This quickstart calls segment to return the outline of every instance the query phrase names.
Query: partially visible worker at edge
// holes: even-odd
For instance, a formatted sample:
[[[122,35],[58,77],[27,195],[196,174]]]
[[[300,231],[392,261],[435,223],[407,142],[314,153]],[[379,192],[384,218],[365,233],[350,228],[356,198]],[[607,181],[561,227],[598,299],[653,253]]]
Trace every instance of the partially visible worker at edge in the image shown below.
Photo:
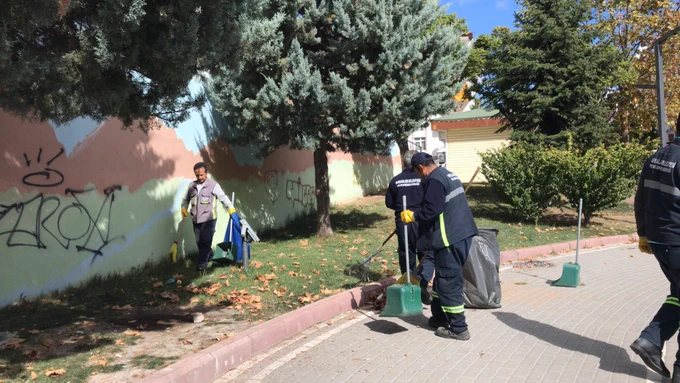
[[[655,152],[645,163],[642,169],[634,201],[635,217],[640,251],[654,255],[670,284],[670,293],[650,323],[630,346],[649,368],[665,377],[672,377],[663,360],[662,351],[665,342],[675,335],[680,325],[680,188],[680,165],[680,138],[676,137],[670,144]],[[673,369],[672,382],[680,383],[680,351],[677,352]],[[676,126],[676,135],[680,127],[680,114]],[[677,340],[680,344],[680,335]]]
[[[206,269],[210,260],[214,254],[212,248],[213,236],[215,231],[217,216],[217,209],[216,200],[220,201],[228,211],[230,215],[236,211],[233,204],[216,181],[207,178],[208,173],[206,163],[200,162],[194,165],[194,173],[197,179],[190,184],[182,202],[181,209],[182,218],[188,217],[191,213],[195,237],[199,250],[197,266],[197,271],[202,271]],[[191,203],[191,210],[188,209]]]
[[[401,218],[404,223],[419,222],[418,249],[422,251],[434,251],[435,274],[431,306],[432,316],[427,323],[436,329],[436,336],[459,340],[470,340],[470,334],[465,320],[463,294],[463,267],[468,257],[473,237],[479,233],[466,198],[462,182],[451,172],[435,164],[432,156],[424,152],[419,152],[413,156],[411,163],[413,167],[423,180],[424,198],[421,206],[405,210],[401,214]]]
[[[412,167],[411,161],[415,151],[409,150],[402,157],[402,167],[403,171],[391,180],[385,198],[385,206],[395,211],[395,218],[396,232],[398,239],[398,254],[401,273],[406,273],[404,226],[399,215],[403,209],[403,196],[406,196],[408,206],[420,206],[424,192],[421,183],[421,178]],[[434,273],[434,263],[431,252],[425,253],[417,251],[418,225],[414,222],[408,226],[409,262],[409,269],[420,278],[422,304],[430,305],[432,299],[428,287]],[[420,264],[416,270],[416,255]]]

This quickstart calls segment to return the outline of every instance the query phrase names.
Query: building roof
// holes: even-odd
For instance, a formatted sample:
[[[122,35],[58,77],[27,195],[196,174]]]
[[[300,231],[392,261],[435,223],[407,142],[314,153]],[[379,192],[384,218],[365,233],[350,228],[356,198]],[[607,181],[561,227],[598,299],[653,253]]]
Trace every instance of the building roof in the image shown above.
[[[489,109],[473,109],[466,112],[461,112],[448,115],[445,115],[431,119],[431,121],[438,121],[442,122],[447,121],[459,121],[474,120],[483,119],[498,118],[501,116],[496,116],[500,111],[496,109],[487,110]]]

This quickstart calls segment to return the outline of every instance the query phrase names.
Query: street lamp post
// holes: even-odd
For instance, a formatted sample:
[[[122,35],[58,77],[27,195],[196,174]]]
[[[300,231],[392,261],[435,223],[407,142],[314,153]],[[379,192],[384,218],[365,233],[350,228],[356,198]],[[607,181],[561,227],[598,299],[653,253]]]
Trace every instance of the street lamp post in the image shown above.
[[[669,38],[679,33],[680,31],[680,26],[665,34],[655,41],[654,44],[656,68],[656,85],[658,122],[658,128],[661,141],[661,148],[665,147],[668,141],[668,137],[665,133],[666,120],[665,103],[664,83],[663,66],[663,62],[662,43],[666,41]]]

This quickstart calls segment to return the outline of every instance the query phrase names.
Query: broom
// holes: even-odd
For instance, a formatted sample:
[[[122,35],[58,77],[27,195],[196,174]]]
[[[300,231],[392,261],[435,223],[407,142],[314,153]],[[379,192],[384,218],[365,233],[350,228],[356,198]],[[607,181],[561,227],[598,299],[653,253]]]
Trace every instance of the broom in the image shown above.
[[[357,261],[357,264],[351,265],[346,270],[347,275],[359,276],[360,280],[367,281],[370,274],[370,270],[369,265],[373,257],[374,257],[381,252],[383,247],[396,233],[396,228],[382,243],[378,249],[372,254],[361,262]]]
[[[169,256],[173,264],[177,263],[177,256],[178,242],[181,234],[182,228],[182,223],[184,219],[183,217],[180,222],[176,240],[174,242],[169,252]]]

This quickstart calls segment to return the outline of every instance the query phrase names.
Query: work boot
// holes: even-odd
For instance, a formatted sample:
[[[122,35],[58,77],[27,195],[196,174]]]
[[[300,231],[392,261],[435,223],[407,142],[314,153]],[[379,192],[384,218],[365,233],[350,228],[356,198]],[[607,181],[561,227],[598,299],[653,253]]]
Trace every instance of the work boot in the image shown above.
[[[433,316],[428,319],[428,325],[433,328],[437,329],[440,327],[446,327],[447,325],[447,320],[443,318],[437,318]]]
[[[466,330],[462,332],[457,334],[453,332],[453,331],[446,327],[439,327],[436,332],[436,335],[441,337],[446,338],[457,340],[461,340],[465,341],[470,339],[470,334],[468,330]]]
[[[671,377],[671,374],[665,365],[662,359],[662,353],[660,348],[656,346],[646,339],[641,336],[630,345],[630,347],[637,355],[641,357],[646,366],[664,377]],[[678,366],[674,367],[674,373],[676,368]]]
[[[680,383],[680,366],[679,366],[676,364],[674,364],[674,368],[673,373],[672,383]]]
[[[428,288],[423,288],[421,285],[421,298],[422,304],[427,305],[431,305],[432,301],[432,297],[431,293]]]

